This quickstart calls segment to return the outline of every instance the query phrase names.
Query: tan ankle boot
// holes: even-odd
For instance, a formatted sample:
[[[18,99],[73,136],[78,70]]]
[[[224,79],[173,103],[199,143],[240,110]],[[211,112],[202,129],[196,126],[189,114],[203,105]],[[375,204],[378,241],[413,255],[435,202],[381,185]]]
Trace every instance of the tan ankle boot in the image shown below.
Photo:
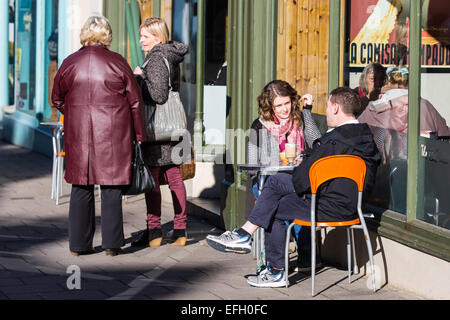
[[[176,246],[185,246],[187,241],[187,238],[185,229],[174,229],[173,232],[172,236],[169,242],[169,245]]]
[[[149,234],[148,239],[149,247],[158,247],[161,245],[162,239],[162,232],[160,228],[157,228],[153,229],[149,229]]]

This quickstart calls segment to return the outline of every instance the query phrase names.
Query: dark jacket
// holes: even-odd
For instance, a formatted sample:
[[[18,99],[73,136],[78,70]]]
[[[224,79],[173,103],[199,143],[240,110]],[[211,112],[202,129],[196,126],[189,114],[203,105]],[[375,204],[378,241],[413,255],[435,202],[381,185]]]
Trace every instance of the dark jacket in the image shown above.
[[[141,85],[146,83],[142,94],[145,104],[150,105],[163,104],[167,101],[169,92],[169,76],[167,67],[164,61],[165,57],[169,63],[171,85],[173,91],[179,91],[180,83],[180,64],[188,50],[187,46],[181,43],[175,42],[170,42],[167,44],[156,44],[153,48],[147,55],[144,61],[143,75],[137,77],[141,77]],[[161,166],[173,164],[171,157],[173,147],[180,142],[152,142],[144,143],[144,156],[147,162],[151,166]]]
[[[66,167],[65,178],[68,183],[80,185],[125,185],[130,183],[132,152],[132,144],[135,135],[138,141],[145,141],[145,134],[143,123],[143,112],[140,91],[132,71],[126,60],[120,55],[109,50],[103,46],[85,46],[64,60],[55,77],[52,95],[53,105],[64,114],[64,148],[66,155]]]
[[[367,167],[364,188],[364,194],[369,195],[374,183],[377,168],[380,162],[380,154],[374,142],[372,134],[367,124],[346,124],[336,128],[315,141],[311,153],[303,159],[302,163],[294,170],[293,177],[293,182],[295,190],[298,195],[310,198],[311,188],[310,189],[309,170],[314,162],[319,159],[328,156],[340,154],[349,154],[361,157],[365,162]],[[357,191],[355,183],[347,179],[335,179],[324,183],[318,190],[317,221],[334,221],[347,220],[357,216],[356,208],[357,206]]]

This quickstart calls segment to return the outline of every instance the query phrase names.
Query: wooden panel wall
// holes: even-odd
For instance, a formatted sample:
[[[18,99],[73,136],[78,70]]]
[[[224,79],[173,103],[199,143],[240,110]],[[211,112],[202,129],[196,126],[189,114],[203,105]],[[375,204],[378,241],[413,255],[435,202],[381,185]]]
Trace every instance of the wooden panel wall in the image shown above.
[[[161,18],[165,20],[169,29],[169,34],[172,35],[172,0],[161,0]]]
[[[140,6],[141,22],[145,20],[146,18],[160,15],[159,16],[166,21],[167,25],[169,29],[169,34],[171,37],[172,23],[172,0],[137,0]],[[155,1],[159,1],[160,14],[154,12],[156,7]]]
[[[141,22],[145,20],[146,18],[154,16],[153,15],[153,0],[138,0],[140,11]]]
[[[296,88],[300,95],[308,93],[312,94],[314,98],[313,113],[325,114],[328,91],[328,59],[329,37],[329,0],[278,0],[278,23],[277,46],[277,78],[282,79],[287,81]]]

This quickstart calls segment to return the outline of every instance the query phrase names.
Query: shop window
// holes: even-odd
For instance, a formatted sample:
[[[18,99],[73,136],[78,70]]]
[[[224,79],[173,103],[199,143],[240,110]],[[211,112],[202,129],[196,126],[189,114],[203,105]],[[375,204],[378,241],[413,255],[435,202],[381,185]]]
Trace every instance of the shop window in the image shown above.
[[[419,139],[419,160],[418,199],[424,199],[423,205],[418,207],[417,219],[445,228],[450,230],[450,200],[448,188],[448,181],[450,181],[450,130],[448,126],[450,122],[450,110],[447,105],[450,100],[450,92],[447,87],[450,82],[450,16],[448,0],[431,0],[425,1],[422,8],[421,85],[420,124],[421,135]]]
[[[376,184],[368,200],[369,203],[381,212],[387,209],[406,214],[407,140],[408,116],[408,83],[399,81],[403,72],[408,69],[409,6],[404,1],[374,0],[351,0],[346,2],[347,13],[345,62],[344,69],[344,84],[354,89],[361,98],[362,108],[358,115],[359,120],[368,124],[373,132],[375,141],[382,156],[382,162],[377,171]]]
[[[51,108],[52,104],[51,99],[51,93],[53,88],[54,80],[58,67],[58,0],[53,0],[51,1],[47,1],[46,6],[46,28],[47,48],[45,62],[47,65],[47,78],[43,80],[47,82],[47,99],[44,117],[49,118],[55,122],[58,118],[58,112],[56,108]]]
[[[8,69],[9,91],[9,105],[14,105],[14,44],[15,32],[14,28],[15,24],[14,2],[10,0],[9,5],[9,36],[8,34],[9,42],[9,55],[8,53],[9,58]]]
[[[189,51],[185,56],[181,68],[180,95],[184,105],[188,122],[188,129],[193,133],[193,125],[195,116],[196,96],[196,61],[197,39],[197,0],[173,0],[172,5],[172,40],[173,40],[183,43],[189,47]]]
[[[204,84],[204,106],[203,110],[204,139],[206,145],[225,145],[226,111],[226,78],[227,68],[226,53],[227,19],[228,0],[218,0],[214,1],[205,1],[205,51]]]
[[[17,23],[16,27],[17,32],[16,61],[16,82],[15,86],[16,90],[16,104],[19,110],[27,112],[32,112],[35,108],[35,78],[36,80],[35,72],[36,68],[34,67],[36,60],[36,1],[26,0],[18,0],[16,5],[17,15]]]

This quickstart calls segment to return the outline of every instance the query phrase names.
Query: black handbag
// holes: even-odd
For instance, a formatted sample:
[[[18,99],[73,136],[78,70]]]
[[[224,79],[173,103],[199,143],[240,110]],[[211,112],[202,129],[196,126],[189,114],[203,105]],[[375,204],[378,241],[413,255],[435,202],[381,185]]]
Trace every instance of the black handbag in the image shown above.
[[[136,142],[135,145],[133,158],[131,184],[128,186],[123,194],[126,195],[137,195],[142,193],[151,192],[155,187],[155,183],[148,166],[144,163],[142,150],[140,144]]]

